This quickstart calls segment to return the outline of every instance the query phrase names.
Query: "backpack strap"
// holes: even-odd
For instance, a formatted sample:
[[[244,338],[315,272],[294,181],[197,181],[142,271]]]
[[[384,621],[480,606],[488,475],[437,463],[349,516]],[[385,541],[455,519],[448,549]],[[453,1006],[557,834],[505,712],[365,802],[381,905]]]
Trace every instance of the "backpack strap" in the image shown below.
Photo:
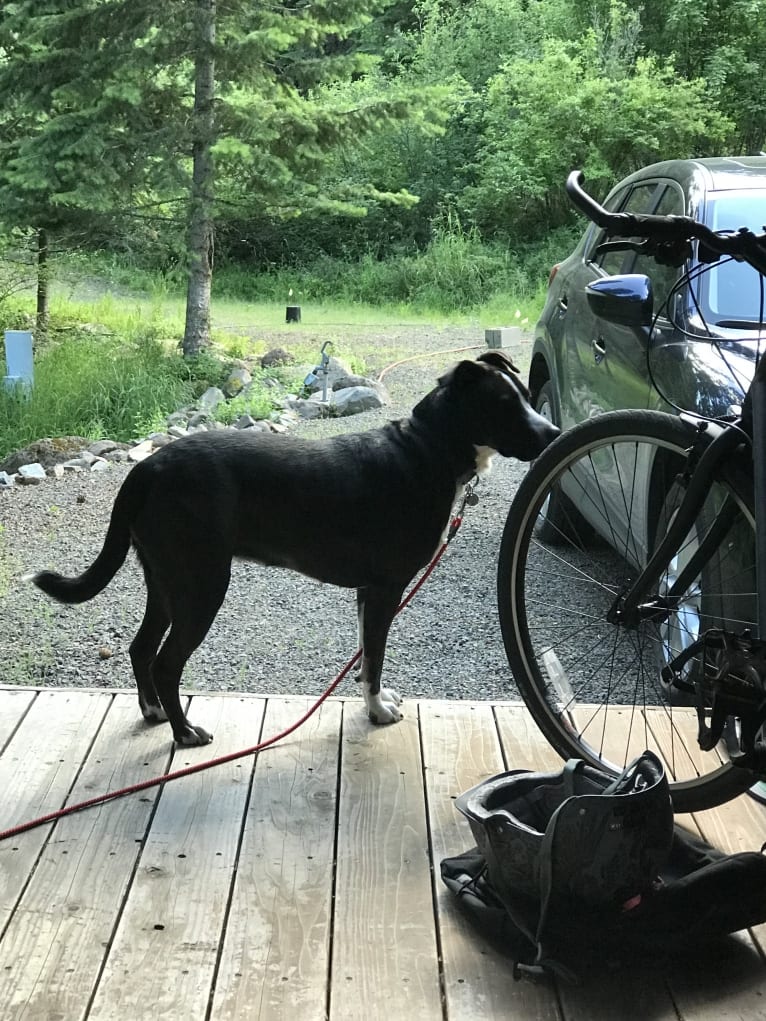
[[[584,771],[585,761],[573,758],[567,761],[562,771],[562,781],[565,793],[562,803],[553,814],[543,834],[539,853],[538,870],[539,899],[540,909],[536,930],[530,939],[536,948],[536,956],[532,964],[517,962],[514,968],[514,978],[520,978],[520,972],[537,975],[552,972],[570,982],[580,984],[579,976],[551,957],[547,955],[544,948],[545,928],[554,882],[554,856],[553,851],[561,807],[568,799],[577,795],[576,778]]]

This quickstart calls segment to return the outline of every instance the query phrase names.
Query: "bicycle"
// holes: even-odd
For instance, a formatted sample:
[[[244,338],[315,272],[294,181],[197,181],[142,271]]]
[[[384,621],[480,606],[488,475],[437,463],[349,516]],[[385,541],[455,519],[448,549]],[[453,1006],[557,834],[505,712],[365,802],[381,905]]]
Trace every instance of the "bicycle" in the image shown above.
[[[501,540],[497,584],[500,624],[508,660],[521,695],[547,741],[564,757],[578,757],[616,774],[646,747],[664,759],[676,812],[696,811],[724,803],[766,776],[766,640],[766,580],[766,359],[756,356],[754,377],[739,413],[711,421],[695,414],[630,409],[601,414],[562,433],[531,466],[511,504]],[[761,339],[763,335],[763,278],[766,273],[766,235],[746,230],[716,233],[690,217],[608,213],[583,190],[583,174],[574,170],[567,182],[568,193],[579,209],[603,229],[611,247],[635,248],[670,266],[685,266],[696,243],[698,262],[711,266],[722,257],[742,259],[761,274]],[[645,275],[602,278],[587,287],[588,301],[596,315],[634,330],[649,345],[654,314],[651,284]]]

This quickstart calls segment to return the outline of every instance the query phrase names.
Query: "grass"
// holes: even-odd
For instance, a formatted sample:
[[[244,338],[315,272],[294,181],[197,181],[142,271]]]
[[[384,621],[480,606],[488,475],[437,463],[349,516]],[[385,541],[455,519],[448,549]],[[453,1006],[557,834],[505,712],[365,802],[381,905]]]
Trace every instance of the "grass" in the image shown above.
[[[574,237],[571,231],[556,231],[533,243],[512,247],[500,242],[484,242],[476,233],[453,227],[438,233],[425,251],[407,251],[383,261],[370,254],[355,261],[323,256],[309,265],[274,266],[267,272],[259,272],[247,265],[218,263],[213,284],[213,297],[217,320],[230,325],[240,321],[243,315],[269,329],[283,324],[286,304],[300,304],[319,324],[444,323],[477,322],[481,325],[503,324],[518,308],[530,320],[540,307],[551,264],[572,249]],[[105,281],[117,295],[129,295],[131,300],[182,318],[184,313],[184,277],[177,271],[159,273],[104,254],[68,263],[70,299],[87,292],[94,277],[98,279],[97,287],[102,290]]]
[[[21,391],[0,394],[0,454],[42,437],[53,437],[72,434],[92,438],[107,436],[114,439],[127,440],[150,431],[172,405],[179,407],[193,398],[191,381],[165,352],[161,344],[148,338],[138,342],[124,342],[77,336],[48,347],[36,360],[34,386],[28,394]]]
[[[167,414],[191,402],[210,385],[220,385],[232,359],[246,359],[251,365],[270,348],[287,344],[299,364],[315,365],[322,341],[333,340],[333,354],[344,357],[358,373],[366,371],[363,359],[346,338],[375,327],[418,325],[527,326],[535,322],[544,298],[544,285],[554,252],[567,252],[572,238],[557,237],[537,248],[514,253],[504,246],[482,244],[475,236],[458,233],[440,235],[427,251],[384,262],[368,257],[354,264],[328,258],[306,268],[282,268],[260,275],[237,266],[217,269],[211,312],[215,351],[190,362],[179,353],[185,312],[184,283],[173,275],[142,270],[102,256],[62,264],[53,291],[50,334],[35,353],[35,385],[30,394],[0,392],[0,457],[41,437],[66,435],[131,440],[163,427]],[[220,419],[231,422],[244,412],[261,419],[273,410],[271,393],[257,375],[251,392],[221,406]],[[0,307],[5,329],[26,329],[31,320],[32,296],[27,294]],[[303,321],[298,331],[285,324],[285,305],[301,304]],[[376,353],[392,361],[412,353],[394,347]]]

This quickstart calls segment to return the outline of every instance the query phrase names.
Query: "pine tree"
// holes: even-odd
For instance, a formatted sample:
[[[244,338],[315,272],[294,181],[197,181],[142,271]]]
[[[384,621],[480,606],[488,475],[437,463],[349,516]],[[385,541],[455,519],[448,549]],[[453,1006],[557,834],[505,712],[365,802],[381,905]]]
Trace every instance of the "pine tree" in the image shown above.
[[[217,184],[228,202],[260,202],[263,209],[294,212],[308,206],[364,204],[364,189],[325,195],[315,186],[328,150],[395,120],[413,117],[440,120],[429,94],[393,90],[352,108],[319,86],[363,74],[372,59],[350,44],[354,32],[367,22],[381,0],[298,0],[289,4],[231,0],[219,7],[211,0],[85,0],[20,0],[3,5],[0,15],[0,217],[6,226],[23,226],[57,239],[132,215],[181,215],[186,222],[189,278],[184,353],[192,355],[209,342],[209,310]]]

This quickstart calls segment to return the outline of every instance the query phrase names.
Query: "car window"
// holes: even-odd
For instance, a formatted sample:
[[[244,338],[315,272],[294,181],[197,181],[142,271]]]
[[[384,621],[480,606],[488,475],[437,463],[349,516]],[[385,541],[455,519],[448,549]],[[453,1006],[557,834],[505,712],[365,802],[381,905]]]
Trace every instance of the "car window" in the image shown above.
[[[645,213],[654,212],[659,184],[655,181],[636,185],[631,191],[623,205],[619,208],[624,211],[639,213]],[[596,256],[596,261],[605,274],[614,275],[625,271],[625,264],[627,259],[632,258],[631,253],[623,251],[608,251]],[[598,243],[605,240],[604,232],[600,232]]]
[[[603,207],[610,212],[614,212],[620,210],[626,198],[627,193],[627,189],[623,188],[608,196],[603,203]],[[600,230],[596,229],[591,232],[591,236],[588,247],[588,251],[585,255],[585,260],[589,262],[595,261],[598,258],[595,252],[596,247],[604,240],[604,232]]]
[[[762,284],[759,274],[745,263],[732,260],[721,260],[700,277],[700,300],[706,322],[737,328],[760,324],[764,317]],[[766,193],[755,189],[742,192],[732,191],[711,195],[706,220],[713,230],[730,230],[745,226],[757,232],[761,231],[766,223]]]
[[[670,292],[680,273],[680,268],[660,265],[650,256],[636,253],[627,271],[649,276],[652,281],[654,297],[654,308],[665,313],[664,306]],[[681,216],[684,212],[684,200],[681,191],[669,185],[663,191],[654,213],[661,215],[676,214]]]

